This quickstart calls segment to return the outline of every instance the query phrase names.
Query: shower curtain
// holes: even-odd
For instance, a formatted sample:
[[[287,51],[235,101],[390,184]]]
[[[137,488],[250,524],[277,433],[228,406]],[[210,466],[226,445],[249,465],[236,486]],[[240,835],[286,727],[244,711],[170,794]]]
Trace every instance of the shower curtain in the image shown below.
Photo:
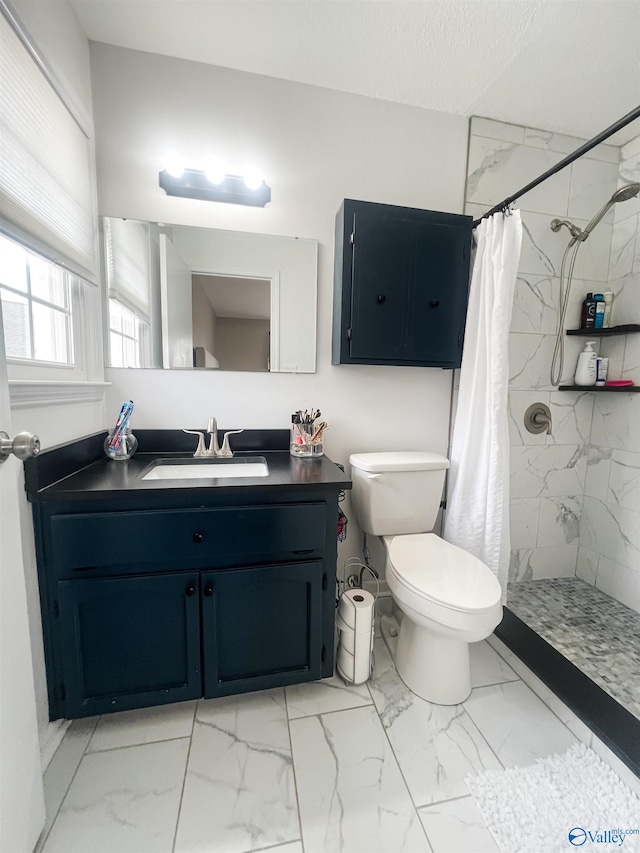
[[[508,215],[498,213],[480,223],[474,232],[475,250],[469,297],[457,408],[450,455],[451,464],[444,536],[446,540],[468,551],[488,565],[500,582],[505,603],[510,553],[509,524],[509,438],[507,404],[509,370],[508,347],[513,298],[522,242],[522,225],[519,210]]]

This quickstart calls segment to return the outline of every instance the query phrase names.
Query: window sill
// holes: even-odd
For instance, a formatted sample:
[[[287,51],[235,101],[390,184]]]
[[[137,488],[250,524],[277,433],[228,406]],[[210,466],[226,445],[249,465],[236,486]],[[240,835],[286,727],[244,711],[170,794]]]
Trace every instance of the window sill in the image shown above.
[[[16,409],[39,406],[64,405],[80,403],[98,402],[103,400],[106,389],[111,383],[105,382],[47,380],[9,380],[9,392],[11,408]]]

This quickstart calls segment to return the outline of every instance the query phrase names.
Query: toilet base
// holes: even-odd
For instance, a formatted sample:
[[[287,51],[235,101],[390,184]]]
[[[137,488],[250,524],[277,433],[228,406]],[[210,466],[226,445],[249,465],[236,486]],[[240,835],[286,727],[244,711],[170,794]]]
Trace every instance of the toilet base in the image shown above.
[[[400,623],[397,639],[388,635],[388,624],[382,623],[383,635],[400,676],[409,689],[418,696],[432,703],[444,705],[453,705],[461,703],[469,696],[471,689],[469,646],[467,642],[449,638],[435,633],[417,624],[405,616]]]

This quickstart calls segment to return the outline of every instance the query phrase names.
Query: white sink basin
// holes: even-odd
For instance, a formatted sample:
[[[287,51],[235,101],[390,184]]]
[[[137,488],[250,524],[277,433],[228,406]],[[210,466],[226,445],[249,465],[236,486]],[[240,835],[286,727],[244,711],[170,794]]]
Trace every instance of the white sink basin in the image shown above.
[[[141,478],[145,481],[156,480],[193,480],[231,478],[251,478],[268,476],[268,465],[264,458],[259,457],[251,461],[217,460],[209,460],[202,462],[184,463],[184,460],[177,460],[156,465]]]

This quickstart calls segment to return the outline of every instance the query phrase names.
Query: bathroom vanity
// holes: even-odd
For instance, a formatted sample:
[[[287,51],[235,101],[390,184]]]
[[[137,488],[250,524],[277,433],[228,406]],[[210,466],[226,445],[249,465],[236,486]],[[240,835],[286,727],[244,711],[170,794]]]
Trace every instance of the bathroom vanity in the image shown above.
[[[236,459],[259,456],[267,461],[267,477],[213,477],[201,479],[142,479],[158,464],[192,462],[194,438],[175,431],[137,431],[139,452],[129,461],[109,461],[101,453],[105,432],[46,452],[25,464],[26,488],[33,510],[51,719],[80,717],[197,698],[207,698],[314,680],[333,675],[335,584],[339,492],[351,486],[348,477],[330,459],[297,459],[289,456],[287,430],[250,431],[235,438]]]

